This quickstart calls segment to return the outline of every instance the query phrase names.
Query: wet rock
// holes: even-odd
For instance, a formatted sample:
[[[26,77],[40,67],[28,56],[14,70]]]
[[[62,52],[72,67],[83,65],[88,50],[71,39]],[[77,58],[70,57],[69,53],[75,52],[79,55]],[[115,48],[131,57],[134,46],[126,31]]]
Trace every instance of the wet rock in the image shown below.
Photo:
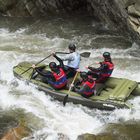
[[[9,121],[7,125],[8,125],[8,127],[4,132],[3,130],[3,134],[1,136],[1,140],[20,140],[25,137],[29,136],[30,133],[31,135],[31,130],[29,128],[27,123],[24,118],[20,118],[20,120],[16,120],[16,124],[14,125],[9,124],[11,123],[11,118]]]
[[[139,34],[140,36],[140,25],[137,30],[137,31]]]
[[[1,114],[0,117],[0,137],[2,137],[3,133],[7,131],[9,128],[14,127],[16,126],[18,122],[17,121],[14,117],[8,115],[7,116],[5,112],[5,116],[3,113],[0,113]]]
[[[34,2],[30,0],[29,2],[29,0],[25,0],[24,2],[26,10],[28,11],[29,15],[34,16],[32,17],[39,16],[41,15],[40,9],[39,11],[40,7],[38,10],[38,8]]]
[[[129,17],[130,15],[132,16],[134,14],[130,14],[129,9],[131,6],[135,8],[134,5],[134,4],[137,5],[137,2],[135,1],[131,1],[113,0],[111,1],[107,0],[103,1],[103,0],[98,1],[95,2],[95,1],[88,0],[91,4],[93,10],[91,11],[94,11],[94,16],[98,16],[98,17],[100,20],[101,21],[108,24],[109,28],[113,28],[117,30],[122,34],[123,34],[124,32],[125,36],[131,37],[129,39],[133,42],[135,40],[140,43],[139,38],[140,40],[140,36],[137,33],[137,27],[134,26],[136,26],[135,23],[134,24],[132,20],[131,22]],[[137,16],[139,13],[140,12],[137,12]],[[138,16],[136,17],[135,15],[135,18],[138,18]],[[133,11],[136,11],[134,8]],[[134,19],[137,20],[139,19]],[[137,26],[139,26],[138,24]]]
[[[14,128],[12,128],[6,133],[4,135],[1,140],[20,140],[25,137],[29,135],[30,134],[30,130],[23,125],[20,124],[20,125]]]
[[[58,140],[70,140],[67,136],[61,133],[58,133]]]
[[[125,8],[129,6],[134,4],[135,2],[135,0],[123,0],[125,7]]]
[[[140,122],[138,121],[129,120],[128,122],[123,122],[119,124],[112,124],[114,123],[107,125],[106,129],[105,127],[105,132],[108,133],[112,134],[114,140],[115,137],[115,140],[139,140],[140,136],[139,132],[140,130]]]
[[[36,17],[45,16],[51,14],[55,14],[55,15],[59,13],[68,14],[81,13],[88,14],[92,15],[92,17],[97,19],[101,22],[108,26],[111,29],[116,30],[125,36],[132,42],[136,41],[139,45],[140,43],[140,30],[139,32],[140,24],[140,0],[66,0],[68,1],[62,0],[21,0],[23,1],[17,0],[0,0],[0,13],[4,15],[13,16],[18,16],[31,17],[29,16]]]
[[[77,140],[113,140],[112,136],[109,134],[101,134],[97,135],[91,134],[84,134],[79,136],[78,136]]]
[[[87,134],[83,134],[79,136],[78,136],[77,140],[139,140],[140,136],[139,132],[140,130],[140,122],[138,121],[130,120],[126,122],[122,121],[121,123],[114,124],[116,123],[111,123],[102,127],[102,131],[105,131],[102,133],[97,135],[91,134],[85,133]]]
[[[128,7],[128,14],[134,16],[134,17],[140,17],[140,11],[138,11],[138,8],[136,9],[136,6],[135,5],[132,5]],[[137,7],[138,7],[138,6]]]

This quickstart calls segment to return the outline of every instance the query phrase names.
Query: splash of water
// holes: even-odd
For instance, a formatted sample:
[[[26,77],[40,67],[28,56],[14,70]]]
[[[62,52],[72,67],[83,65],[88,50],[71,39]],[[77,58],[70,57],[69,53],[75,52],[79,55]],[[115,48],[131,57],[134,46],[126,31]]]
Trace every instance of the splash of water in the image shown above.
[[[41,139],[46,139],[48,140],[57,139],[59,133],[62,133],[68,137],[73,140],[79,135],[87,132],[96,134],[101,131],[101,126],[109,123],[116,122],[116,123],[121,120],[125,121],[133,119],[139,119],[138,117],[140,113],[139,110],[140,98],[138,97],[130,101],[135,105],[135,109],[131,110],[123,109],[117,109],[110,113],[110,112],[87,108],[80,105],[73,105],[72,103],[68,103],[66,107],[62,107],[62,103],[55,101],[50,97],[45,95],[45,93],[39,91],[32,85],[26,85],[24,82],[18,81],[19,86],[14,87],[8,83],[13,79],[12,67],[20,62],[25,61],[38,61],[55,50],[67,50],[66,47],[71,40],[58,37],[50,38],[45,36],[47,34],[30,34],[30,35],[26,33],[28,29],[23,28],[18,30],[14,32],[9,32],[9,30],[1,28],[0,31],[0,56],[0,63],[1,81],[7,81],[0,84],[1,93],[0,99],[1,101],[0,106],[3,110],[10,109],[15,109],[15,110],[20,108],[25,110],[25,114],[28,113],[32,113],[35,117],[39,118],[43,125],[33,127],[34,132],[33,135],[34,139],[38,140]],[[93,62],[102,60],[101,56],[104,51],[108,51],[111,52],[112,58],[115,64],[115,69],[112,76],[119,77],[128,78],[134,80],[140,81],[139,72],[140,67],[139,63],[139,58],[127,52],[131,50],[135,51],[135,47],[132,46],[130,49],[104,48],[98,48],[88,49],[91,53],[90,59],[82,59],[81,68],[82,68],[86,65],[94,64]],[[78,51],[80,52],[87,51],[86,48],[81,47]],[[93,39],[89,38],[86,45],[90,45]],[[84,40],[80,40],[79,44],[84,44]],[[46,61],[46,63],[52,60],[54,58],[51,58]],[[72,40],[77,41],[76,36]],[[30,121],[31,125],[33,123],[31,119]]]

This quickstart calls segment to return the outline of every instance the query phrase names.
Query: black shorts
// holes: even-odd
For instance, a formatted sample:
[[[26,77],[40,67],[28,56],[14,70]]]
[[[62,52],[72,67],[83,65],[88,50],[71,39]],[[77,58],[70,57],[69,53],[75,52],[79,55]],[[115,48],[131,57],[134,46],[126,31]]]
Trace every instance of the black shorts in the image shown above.
[[[69,78],[74,77],[76,73],[76,69],[74,68],[70,68],[72,67],[65,66],[64,69],[65,72],[68,79]]]

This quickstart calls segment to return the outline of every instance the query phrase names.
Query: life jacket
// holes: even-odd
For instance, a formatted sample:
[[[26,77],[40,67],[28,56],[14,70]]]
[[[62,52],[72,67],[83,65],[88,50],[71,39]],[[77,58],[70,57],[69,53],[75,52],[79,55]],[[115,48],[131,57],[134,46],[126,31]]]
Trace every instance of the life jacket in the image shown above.
[[[53,84],[53,86],[58,89],[64,87],[67,83],[66,75],[62,68],[59,68],[59,72],[60,71],[58,75],[56,72],[53,72],[53,75],[56,81],[51,83]]]
[[[95,81],[91,82],[87,81],[84,82],[83,80],[82,85],[82,86],[87,85],[90,89],[88,91],[84,91],[83,93],[88,96],[94,94],[95,88]]]
[[[102,72],[101,75],[104,77],[109,77],[111,75],[114,68],[114,64],[108,61],[105,61],[101,63],[104,64],[108,65],[108,70]]]

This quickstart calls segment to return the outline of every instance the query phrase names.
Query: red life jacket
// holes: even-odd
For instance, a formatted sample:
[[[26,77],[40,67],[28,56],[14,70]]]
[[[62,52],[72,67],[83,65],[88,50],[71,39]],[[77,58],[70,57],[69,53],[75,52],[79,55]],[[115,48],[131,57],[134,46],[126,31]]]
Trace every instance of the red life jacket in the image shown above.
[[[54,83],[53,81],[53,86],[58,89],[64,87],[67,83],[66,75],[62,68],[60,68],[59,71],[60,71],[59,74],[58,74],[54,72],[53,71],[53,75],[56,81]]]
[[[108,65],[108,70],[106,70],[106,71],[101,73],[103,77],[109,77],[111,75],[114,68],[114,64],[108,61],[105,61],[101,63],[104,64]]]
[[[88,81],[86,81],[84,82],[83,80],[82,85],[82,86],[86,85],[90,88],[89,91],[84,91],[84,94],[88,96],[93,94],[95,90],[95,81],[92,82],[92,83]]]

